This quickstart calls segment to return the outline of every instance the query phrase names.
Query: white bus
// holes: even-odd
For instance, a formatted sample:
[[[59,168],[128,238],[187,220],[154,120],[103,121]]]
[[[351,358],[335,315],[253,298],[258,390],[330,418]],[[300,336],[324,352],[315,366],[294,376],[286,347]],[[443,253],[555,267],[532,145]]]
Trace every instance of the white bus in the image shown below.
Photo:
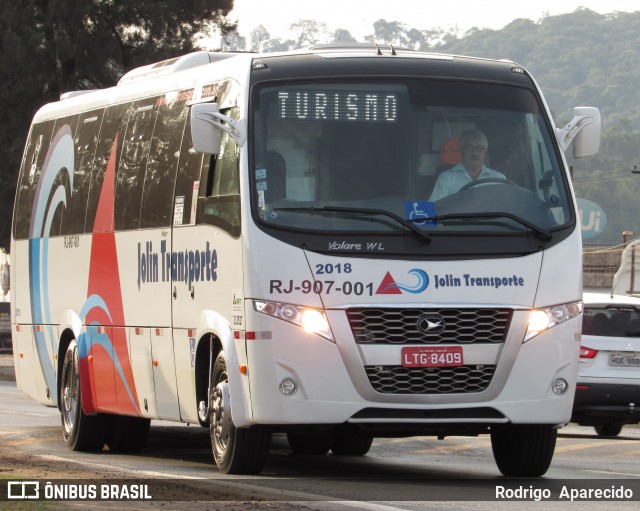
[[[75,451],[134,451],[143,448],[152,418],[208,426],[215,463],[225,473],[259,473],[267,461],[272,433],[286,434],[293,451],[311,454],[364,455],[377,437],[490,435],[498,470],[509,476],[538,476],[546,472],[553,455],[557,429],[570,419],[580,344],[582,278],[580,225],[563,150],[572,142],[577,158],[597,151],[600,129],[598,109],[582,107],[568,127],[556,129],[537,85],[527,71],[513,62],[411,52],[373,46],[313,48],[280,54],[195,53],[131,71],[114,88],[70,93],[37,111],[31,127],[19,176],[12,235],[12,330],[18,387],[44,405],[60,408],[64,441]],[[434,202],[429,199],[440,172],[463,172],[465,150],[484,154],[483,165],[495,171]],[[472,128],[484,138],[460,147],[460,134]]]

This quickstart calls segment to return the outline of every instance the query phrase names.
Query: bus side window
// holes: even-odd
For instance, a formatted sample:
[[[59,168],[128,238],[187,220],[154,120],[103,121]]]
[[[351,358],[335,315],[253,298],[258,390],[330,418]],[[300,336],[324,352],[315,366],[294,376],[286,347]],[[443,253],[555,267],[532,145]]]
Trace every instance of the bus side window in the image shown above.
[[[234,140],[227,133],[223,133],[221,139],[221,148],[220,153],[216,158],[212,158],[209,166],[203,165],[203,171],[201,182],[206,185],[199,199],[197,219],[197,223],[217,226],[235,236],[240,236],[240,207],[239,184],[239,148]],[[238,119],[238,108],[233,108],[223,113],[234,119]]]
[[[183,135],[176,181],[172,223],[174,226],[195,224],[195,205],[199,191],[200,183],[200,174],[204,159],[208,161],[208,156],[202,154],[195,151],[192,146],[190,122],[186,122]],[[185,116],[190,112],[187,106]]]
[[[84,233],[87,205],[93,166],[104,109],[81,114],[79,117],[74,138],[74,169],[73,184],[70,197],[67,197],[68,203],[62,214],[60,230],[61,235]]]
[[[32,211],[34,205],[35,193],[42,170],[42,165],[50,144],[53,133],[54,121],[49,121],[33,126],[25,152],[19,180],[17,186],[17,197],[15,209],[14,239],[25,239],[29,237]],[[35,233],[36,238],[42,233]]]
[[[94,224],[99,200],[103,185],[104,178],[109,159],[112,153],[114,141],[118,138],[118,147],[122,146],[122,136],[120,131],[123,117],[126,111],[127,104],[109,107],[104,111],[103,120],[101,126],[91,174],[91,181],[89,186],[86,217],[84,231],[87,233],[96,232]],[[116,149],[116,155],[120,153]]]
[[[65,211],[69,204],[71,198],[69,190],[70,189],[69,174],[74,170],[66,165],[61,168],[54,168],[55,162],[55,158],[48,164],[52,167],[46,170],[49,174],[52,181],[50,190],[41,189],[37,201],[50,200],[44,215],[41,233],[35,233],[36,238],[41,235],[44,237],[55,236],[61,235],[61,220]],[[78,115],[57,119],[53,131],[52,143],[56,140],[59,134],[70,129],[70,133],[74,133],[78,122]],[[47,153],[53,154],[53,149],[51,144],[47,150]],[[59,193],[60,189],[64,191],[64,198]],[[56,152],[60,149],[55,148]],[[48,197],[44,196],[49,193]]]
[[[55,169],[55,174],[52,185],[51,194],[58,190],[64,190],[66,206],[60,202],[54,203],[53,201],[48,205],[43,236],[57,236],[61,234],[61,223],[63,215],[67,207],[69,207],[71,198],[69,191],[71,186],[69,178],[69,174],[74,169],[67,168]],[[54,139],[63,127],[70,127],[71,133],[75,132],[77,127],[79,115],[62,118],[57,119],[54,129]]]
[[[142,197],[142,192],[150,149],[151,139],[157,113],[157,108],[153,99],[136,102],[130,105],[126,118],[126,123],[119,165],[117,170],[115,200],[115,230],[137,229],[140,225],[140,220]]]
[[[171,225],[171,219],[173,198],[180,153],[180,147],[188,112],[184,100],[163,104],[159,108],[151,142],[151,148],[144,178],[144,184],[140,222],[140,228],[153,227],[163,227]],[[180,93],[178,97],[191,97],[193,91],[184,91],[187,93]]]
[[[235,141],[227,133],[223,133],[221,140],[221,148],[220,153],[214,161],[212,159],[212,164],[215,162],[214,168],[208,170],[210,184],[207,188],[210,196],[217,197],[235,195],[239,194],[239,180],[238,171],[239,149]],[[234,119],[237,119],[237,107],[225,113]]]

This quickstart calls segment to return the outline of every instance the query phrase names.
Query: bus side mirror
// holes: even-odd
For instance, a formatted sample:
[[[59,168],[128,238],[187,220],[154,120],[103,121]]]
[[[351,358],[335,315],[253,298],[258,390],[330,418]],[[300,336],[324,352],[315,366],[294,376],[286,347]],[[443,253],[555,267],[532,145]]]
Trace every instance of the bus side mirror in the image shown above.
[[[224,131],[234,139],[239,146],[243,145],[246,139],[246,128],[243,120],[237,121],[219,112],[219,106],[215,103],[201,103],[191,105],[191,116],[190,116],[192,140],[194,149],[198,152],[216,155],[220,153],[221,139],[221,132]]]
[[[566,151],[572,141],[573,143],[573,157],[578,158],[592,156],[598,153],[599,149],[601,133],[601,116],[598,108],[592,107],[576,107],[573,112],[575,117],[564,127],[556,130],[556,135],[562,151]]]

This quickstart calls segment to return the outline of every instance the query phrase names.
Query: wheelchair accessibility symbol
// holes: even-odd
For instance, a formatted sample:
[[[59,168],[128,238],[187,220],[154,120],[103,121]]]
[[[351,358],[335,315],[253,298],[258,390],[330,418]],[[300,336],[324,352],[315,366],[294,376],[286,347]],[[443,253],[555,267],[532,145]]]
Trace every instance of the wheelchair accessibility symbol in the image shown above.
[[[436,219],[435,221],[436,212],[434,203],[426,201],[405,201],[405,218],[413,223],[417,225],[436,225]]]

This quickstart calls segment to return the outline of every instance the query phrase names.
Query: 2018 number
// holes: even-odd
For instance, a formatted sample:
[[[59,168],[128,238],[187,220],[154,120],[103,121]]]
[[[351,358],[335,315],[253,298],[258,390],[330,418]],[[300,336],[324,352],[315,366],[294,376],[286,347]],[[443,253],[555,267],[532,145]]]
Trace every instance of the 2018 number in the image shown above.
[[[351,263],[346,263],[342,264],[340,263],[334,264],[328,263],[326,264],[316,264],[316,274],[319,275],[338,273],[352,273],[352,267]]]

